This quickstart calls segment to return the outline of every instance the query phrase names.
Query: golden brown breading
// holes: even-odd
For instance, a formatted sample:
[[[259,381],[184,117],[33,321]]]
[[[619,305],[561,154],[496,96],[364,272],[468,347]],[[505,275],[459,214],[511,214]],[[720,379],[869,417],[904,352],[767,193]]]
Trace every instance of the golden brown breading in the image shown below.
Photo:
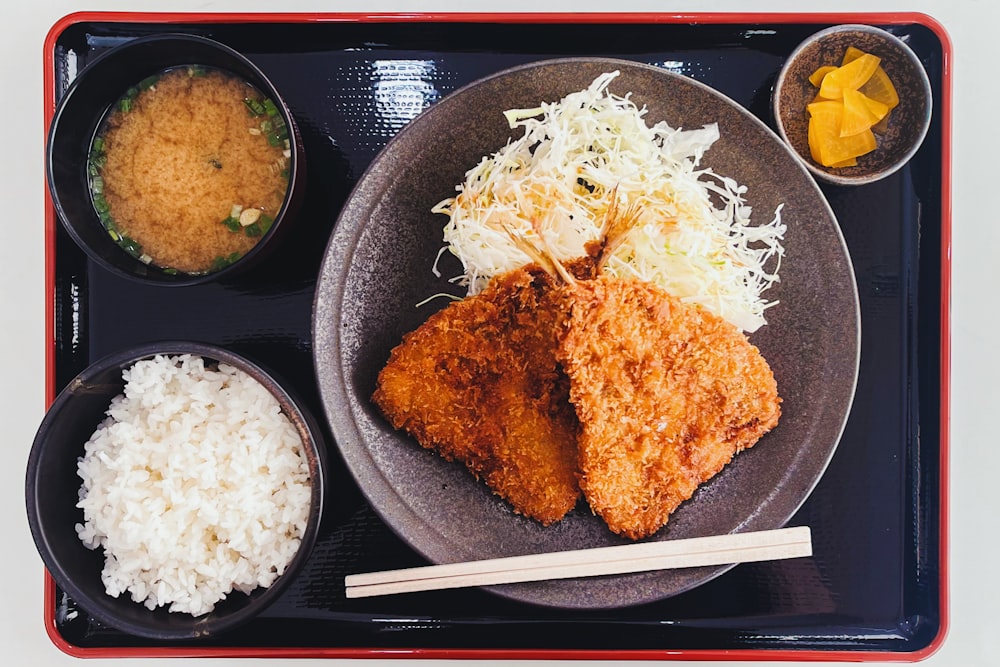
[[[461,461],[518,512],[548,525],[562,518],[576,503],[580,494],[577,479],[577,419],[568,399],[568,381],[556,362],[558,320],[564,315],[551,299],[558,298],[559,290],[551,289],[550,278],[539,270],[524,268],[494,278],[480,294],[451,304],[430,317],[422,326],[404,337],[379,375],[373,399],[395,428],[407,430],[425,447],[436,451],[449,460]]]
[[[566,329],[558,356],[571,382],[570,398],[582,427],[578,442],[582,490],[592,509],[605,520],[612,531],[636,540],[654,533],[666,523],[670,514],[702,484],[721,470],[737,452],[751,446],[778,422],[780,408],[775,379],[767,362],[739,329],[701,308],[685,304],[652,284],[604,276],[567,287],[572,293],[571,316],[562,320]]]

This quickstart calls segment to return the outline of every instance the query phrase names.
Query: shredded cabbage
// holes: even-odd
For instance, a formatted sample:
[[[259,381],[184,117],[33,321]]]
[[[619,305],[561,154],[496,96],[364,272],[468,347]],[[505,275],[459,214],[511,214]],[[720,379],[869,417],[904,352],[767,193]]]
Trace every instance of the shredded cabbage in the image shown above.
[[[616,276],[632,276],[655,283],[682,300],[698,303],[749,333],[766,323],[764,311],[775,304],[764,300],[761,294],[777,281],[785,229],[778,206],[769,224],[751,225],[751,209],[745,202],[746,187],[699,164],[703,155],[720,136],[717,124],[689,130],[674,129],[663,121],[647,127],[644,114],[627,96],[612,95],[606,88],[619,72],[603,73],[586,89],[534,109],[508,110],[505,114],[512,129],[523,128],[525,133],[468,171],[464,182],[456,186],[457,196],[442,201],[432,210],[450,217],[444,228],[445,248],[461,260],[465,273],[454,278],[470,295],[478,293],[494,275],[528,264],[531,259],[515,246],[505,230],[506,226],[543,245],[560,261],[584,255],[586,243],[599,238],[604,216],[615,192],[621,205],[639,204],[641,215],[604,267]]]

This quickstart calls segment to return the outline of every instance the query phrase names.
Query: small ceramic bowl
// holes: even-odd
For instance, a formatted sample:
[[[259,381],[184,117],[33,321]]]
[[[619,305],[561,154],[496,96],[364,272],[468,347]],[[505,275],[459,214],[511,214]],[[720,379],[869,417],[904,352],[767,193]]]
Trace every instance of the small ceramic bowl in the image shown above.
[[[58,586],[96,620],[129,634],[159,640],[180,640],[212,637],[251,620],[281,595],[302,569],[316,541],[321,520],[325,487],[325,444],[318,423],[291,390],[279,378],[247,358],[217,346],[193,342],[172,341],[141,345],[100,359],[78,375],[55,398],[38,429],[28,458],[26,480],[26,506],[31,533],[43,562]],[[197,616],[181,611],[170,612],[163,605],[153,610],[134,600],[127,590],[115,598],[107,593],[101,574],[106,560],[103,546],[92,550],[83,544],[75,526],[85,523],[84,511],[77,507],[82,480],[78,473],[78,460],[85,455],[85,444],[105,418],[112,398],[124,392],[123,370],[156,355],[174,356],[188,353],[202,357],[207,363],[222,362],[242,370],[269,390],[300,436],[311,480],[307,521],[299,545],[283,573],[266,587],[258,587],[248,594],[232,590],[211,612]],[[130,494],[128,488],[113,492],[121,497]],[[247,554],[243,546],[233,548]]]
[[[87,64],[73,81],[61,99],[51,122],[47,142],[46,162],[48,187],[58,218],[71,237],[95,262],[108,270],[131,279],[159,285],[188,285],[222,278],[255,266],[273,251],[300,207],[305,183],[305,157],[301,137],[291,112],[268,77],[249,59],[226,45],[197,35],[181,34],[163,34],[137,38],[112,49]],[[102,123],[129,90],[148,88],[142,84],[171,68],[192,67],[223,71],[248,83],[274,104],[271,113],[277,112],[287,129],[287,188],[284,199],[268,229],[261,234],[257,243],[234,262],[232,256],[221,257],[213,267],[191,272],[166,271],[152,263],[133,245],[119,243],[98,210],[89,169],[93,169],[92,149]]]
[[[913,51],[901,40],[887,31],[867,25],[846,24],[831,27],[814,34],[797,47],[788,57],[777,78],[772,95],[773,113],[778,132],[811,172],[820,180],[840,185],[860,185],[873,182],[889,176],[906,164],[919,148],[929,128],[932,110],[932,94],[927,73]],[[821,165],[812,159],[808,139],[809,116],[806,107],[816,97],[818,90],[808,79],[819,67],[826,65],[839,66],[846,49],[851,46],[881,58],[880,64],[898,93],[899,103],[890,113],[885,133],[876,134],[877,149],[858,158],[855,166],[834,168]]]

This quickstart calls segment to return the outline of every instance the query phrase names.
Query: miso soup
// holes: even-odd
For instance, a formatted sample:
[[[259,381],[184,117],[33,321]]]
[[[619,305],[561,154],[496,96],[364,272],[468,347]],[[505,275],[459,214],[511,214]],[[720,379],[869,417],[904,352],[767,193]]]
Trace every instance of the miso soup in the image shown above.
[[[125,93],[109,111],[93,141],[88,167],[93,204],[107,232],[127,251],[142,261],[168,271],[196,274],[219,270],[243,256],[266,234],[282,206],[287,190],[291,156],[287,127],[275,104],[247,82],[221,70],[196,66],[174,67],[137,83]]]

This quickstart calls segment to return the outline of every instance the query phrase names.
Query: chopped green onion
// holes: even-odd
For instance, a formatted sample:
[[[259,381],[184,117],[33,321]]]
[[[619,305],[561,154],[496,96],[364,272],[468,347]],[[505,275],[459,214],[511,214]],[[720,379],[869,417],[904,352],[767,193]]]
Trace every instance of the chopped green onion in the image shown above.
[[[268,134],[268,141],[271,146],[279,147],[283,146],[283,142],[287,139],[287,128],[283,126]]]
[[[245,97],[244,102],[248,109],[251,115],[255,117],[265,115],[266,111],[264,106],[257,100]]]
[[[155,86],[159,79],[159,75],[152,75],[145,78],[139,82],[138,87],[143,90],[147,90]]]
[[[203,76],[207,73],[204,67],[197,65],[192,65],[187,68],[187,72],[190,77],[194,77]]]
[[[110,210],[110,206],[107,201],[103,194],[99,193],[95,193],[93,197],[94,206],[98,213],[105,213]]]
[[[244,228],[246,236],[253,238],[259,237],[264,233],[259,223],[252,223]]]
[[[103,136],[99,136],[94,139],[92,146],[92,152],[99,153],[103,153],[105,146],[105,139]]]
[[[142,253],[142,246],[137,242],[129,237],[123,235],[120,236],[119,245],[127,252],[138,259]]]
[[[270,229],[274,222],[274,219],[267,215],[262,213],[257,223],[254,223],[260,226],[262,233],[267,233]]]
[[[263,99],[263,105],[266,110],[267,115],[273,117],[278,115],[278,109],[274,102],[268,98]]]
[[[103,178],[98,175],[94,175],[91,180],[91,188],[94,195],[98,196],[103,194],[104,182]]]
[[[169,267],[162,269],[164,274],[171,275],[176,275],[179,273],[177,269]]]
[[[242,227],[239,222],[238,217],[230,216],[222,220],[222,224],[226,226],[229,231],[233,232],[237,232],[241,231]]]
[[[238,252],[234,252],[226,256],[218,256],[213,260],[211,268],[212,271],[216,271],[226,267],[234,263],[241,258],[241,254]]]
[[[118,107],[121,112],[127,112],[131,111],[134,105],[135,98],[136,98],[140,90],[134,86],[128,89],[123,97],[119,100]]]
[[[273,132],[268,129],[264,128],[262,122],[262,128],[268,135],[268,139],[271,146],[283,146],[287,148],[285,144],[288,138],[288,128],[283,119],[279,116],[273,116]]]

